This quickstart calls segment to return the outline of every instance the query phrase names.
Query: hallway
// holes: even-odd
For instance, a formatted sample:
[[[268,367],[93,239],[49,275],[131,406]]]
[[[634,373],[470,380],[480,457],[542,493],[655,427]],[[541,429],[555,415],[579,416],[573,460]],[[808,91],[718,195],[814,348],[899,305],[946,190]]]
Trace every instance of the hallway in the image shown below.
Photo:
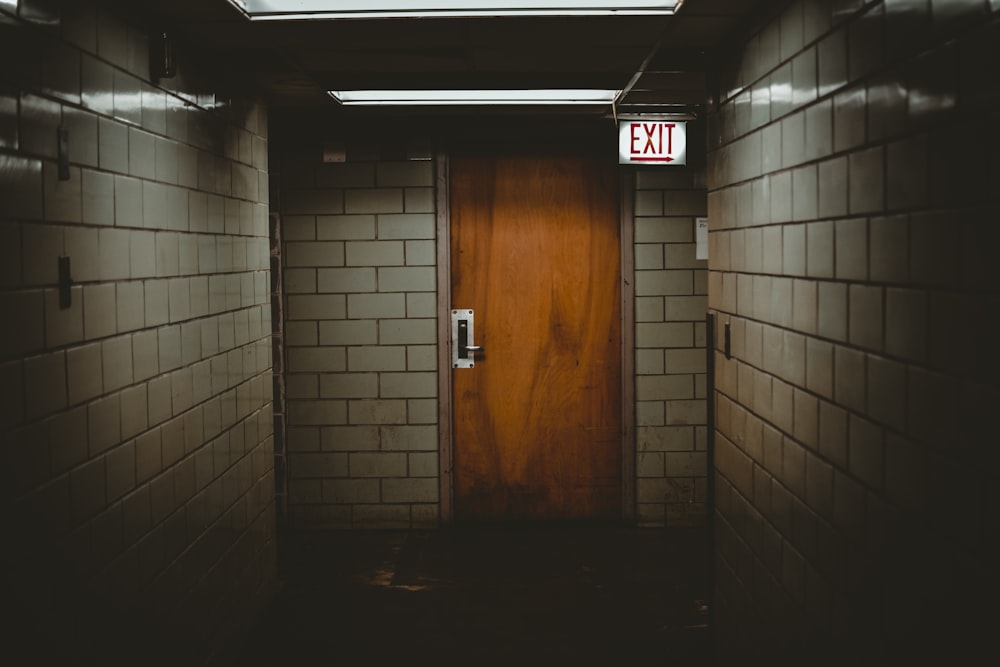
[[[0,314],[0,492],[2,664],[170,667],[409,664],[620,665],[841,665],[977,664],[992,637],[1000,586],[1000,455],[994,414],[1000,402],[1000,356],[991,349],[1000,302],[1000,0],[616,0],[592,16],[573,0],[546,15],[440,15],[443,0],[412,15],[262,16],[260,9],[403,3],[393,0],[0,0]],[[516,519],[620,519],[620,525],[454,528],[473,518]],[[594,156],[593,170],[570,166],[570,155]],[[492,513],[471,513],[469,499],[497,504]]]
[[[284,590],[246,644],[237,665],[400,664],[400,660],[445,665],[606,665],[707,664],[709,652],[708,609],[698,612],[697,601],[710,599],[710,560],[706,533],[699,529],[637,530],[614,526],[547,525],[534,527],[459,528],[433,531],[351,531],[291,534],[279,541],[279,568]]]

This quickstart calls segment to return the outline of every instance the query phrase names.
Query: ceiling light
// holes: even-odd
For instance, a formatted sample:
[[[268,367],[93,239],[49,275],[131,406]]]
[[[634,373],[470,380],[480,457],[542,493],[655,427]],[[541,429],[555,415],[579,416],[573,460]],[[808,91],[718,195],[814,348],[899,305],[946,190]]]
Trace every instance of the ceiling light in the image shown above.
[[[680,4],[679,0],[534,0],[229,0],[230,4],[251,20],[284,20],[372,18],[453,18],[538,16],[643,16],[672,14]]]
[[[621,91],[597,89],[534,89],[514,90],[503,89],[499,90],[367,90],[329,91],[330,95],[342,105],[389,105],[402,106],[425,105],[586,105],[611,104]]]

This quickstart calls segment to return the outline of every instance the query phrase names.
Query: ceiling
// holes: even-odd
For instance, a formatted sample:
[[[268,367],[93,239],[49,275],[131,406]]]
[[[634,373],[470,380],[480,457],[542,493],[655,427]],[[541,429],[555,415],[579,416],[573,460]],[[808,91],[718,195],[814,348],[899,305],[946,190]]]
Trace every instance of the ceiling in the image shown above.
[[[726,40],[755,16],[768,0],[686,0],[674,16],[652,17],[501,18],[477,19],[359,19],[328,21],[248,21],[224,0],[109,0],[122,9],[168,27],[184,42],[194,43],[228,63],[260,88],[272,107],[326,107],[337,110],[338,104],[326,94],[327,90],[424,88],[429,89],[492,88],[597,88],[626,90],[617,107],[618,113],[690,110],[706,102],[709,62]],[[607,114],[611,109],[589,109],[590,113]]]

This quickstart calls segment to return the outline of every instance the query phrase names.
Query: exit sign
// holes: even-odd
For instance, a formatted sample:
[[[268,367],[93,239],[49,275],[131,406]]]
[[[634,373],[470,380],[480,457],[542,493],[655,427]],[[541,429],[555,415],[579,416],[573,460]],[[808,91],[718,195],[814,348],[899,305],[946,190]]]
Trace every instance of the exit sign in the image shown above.
[[[639,120],[641,121],[622,121],[619,125],[619,164],[670,165],[686,165],[686,123],[681,121]]]

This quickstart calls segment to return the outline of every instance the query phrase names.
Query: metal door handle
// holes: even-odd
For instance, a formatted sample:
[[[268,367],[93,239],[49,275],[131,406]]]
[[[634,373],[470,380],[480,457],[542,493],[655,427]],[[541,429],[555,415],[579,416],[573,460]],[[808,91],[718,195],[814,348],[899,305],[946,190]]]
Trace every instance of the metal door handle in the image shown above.
[[[475,353],[482,350],[481,346],[474,344],[474,311],[469,309],[452,310],[452,360],[453,368],[473,368],[475,364]]]

